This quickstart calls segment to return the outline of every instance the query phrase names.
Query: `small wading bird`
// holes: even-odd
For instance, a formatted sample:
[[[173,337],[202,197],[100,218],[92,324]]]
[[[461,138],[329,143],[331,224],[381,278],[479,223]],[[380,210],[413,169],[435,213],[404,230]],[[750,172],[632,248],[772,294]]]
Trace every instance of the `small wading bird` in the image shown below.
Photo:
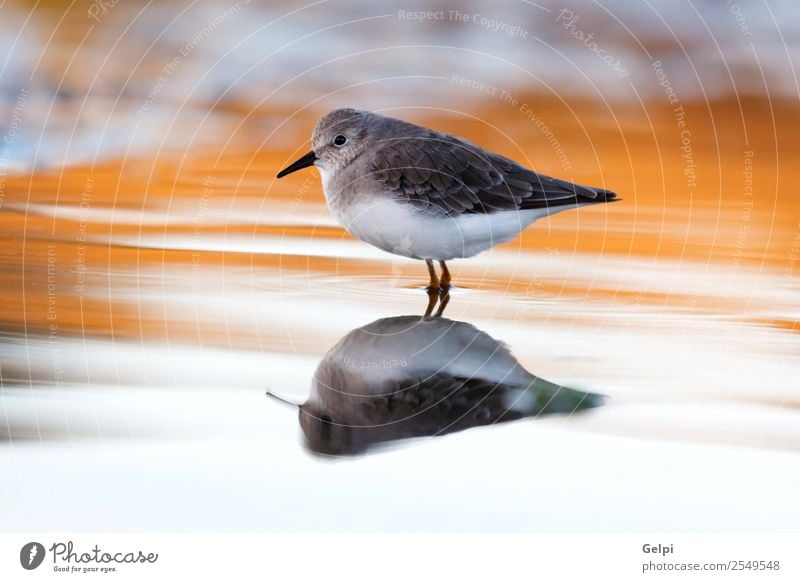
[[[540,174],[502,156],[485,150],[460,138],[372,112],[346,108],[331,111],[317,123],[312,134],[312,150],[277,174],[277,179],[313,164],[319,169],[328,206],[337,220],[355,237],[388,252],[425,261],[430,275],[428,316],[441,296],[440,315],[446,303],[451,280],[446,260],[470,257],[512,238],[539,218],[567,209],[613,201],[617,196],[611,191],[579,185]],[[433,261],[438,261],[441,267],[441,279],[437,275]]]
[[[363,453],[374,446],[410,438],[442,435],[467,429],[551,413],[570,413],[602,404],[602,396],[561,386],[535,376],[523,368],[504,344],[470,324],[441,317],[422,319],[411,315],[380,319],[348,333],[326,354],[315,372],[309,399],[299,407],[299,419],[307,448],[313,452],[328,455],[353,455]],[[288,402],[268,392],[269,396]]]

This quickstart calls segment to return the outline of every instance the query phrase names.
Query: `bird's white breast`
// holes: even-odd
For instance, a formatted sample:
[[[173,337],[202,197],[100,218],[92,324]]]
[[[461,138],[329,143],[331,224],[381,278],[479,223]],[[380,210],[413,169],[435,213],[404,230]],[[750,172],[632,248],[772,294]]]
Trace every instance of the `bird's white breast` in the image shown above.
[[[323,188],[329,208],[336,219],[354,236],[387,252],[415,259],[447,260],[471,257],[496,245],[510,240],[537,219],[549,213],[547,209],[466,214],[448,216],[420,210],[407,201],[394,199],[385,192],[357,192],[331,188],[332,171],[318,165],[321,175]]]
[[[490,214],[481,213],[446,216],[421,212],[409,203],[391,199],[381,193],[370,196],[362,196],[352,201],[329,200],[329,206],[336,218],[351,234],[364,241],[390,253],[417,259],[448,260],[473,256],[499,243],[508,241],[545,213],[536,210],[499,212]]]
[[[410,378],[427,378],[437,373],[460,378],[480,378],[499,384],[527,386],[534,378],[516,360],[504,345],[483,332],[466,323],[437,319],[421,321],[417,318],[390,318],[370,324],[347,335],[326,355],[326,360],[339,363],[360,375],[366,385],[379,390],[389,381]]]

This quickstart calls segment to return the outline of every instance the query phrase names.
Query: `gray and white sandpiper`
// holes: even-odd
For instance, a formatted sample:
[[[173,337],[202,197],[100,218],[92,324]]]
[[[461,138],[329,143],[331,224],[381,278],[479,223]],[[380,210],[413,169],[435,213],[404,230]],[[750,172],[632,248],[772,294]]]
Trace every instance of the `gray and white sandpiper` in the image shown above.
[[[487,151],[461,138],[368,111],[345,108],[334,110],[320,119],[312,133],[312,150],[277,174],[278,179],[312,164],[319,169],[328,206],[337,220],[355,237],[390,253],[426,261],[430,277],[429,291],[446,293],[450,285],[450,275],[445,262],[452,259],[471,257],[500,243],[509,241],[539,218],[567,209],[614,201],[617,195],[609,190],[584,186],[540,174],[498,154]],[[441,279],[437,275],[432,261],[439,261],[442,272]]]
[[[554,413],[568,414],[601,405],[604,397],[552,383],[527,371],[504,344],[469,323],[439,317],[421,320],[414,315],[380,319],[351,331],[326,354],[315,372],[310,397],[299,407],[299,419],[308,450],[328,455],[360,455],[375,446],[411,438],[442,435],[472,428]]]

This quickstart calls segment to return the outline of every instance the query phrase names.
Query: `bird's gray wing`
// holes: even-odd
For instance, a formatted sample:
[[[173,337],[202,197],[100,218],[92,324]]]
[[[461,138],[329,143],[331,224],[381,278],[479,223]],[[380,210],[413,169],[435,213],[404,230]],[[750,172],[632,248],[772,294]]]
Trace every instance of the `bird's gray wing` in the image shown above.
[[[419,436],[435,436],[474,427],[519,419],[528,416],[561,412],[570,412],[599,405],[600,401],[596,395],[560,386],[536,377],[529,386],[510,385],[480,378],[468,378],[438,374],[423,378],[408,378],[382,387],[382,396],[361,400],[361,416],[368,425],[381,429],[383,441]],[[528,397],[522,398],[525,391]]]
[[[371,426],[383,426],[386,433],[383,440],[444,434],[476,426],[520,418],[525,415],[513,410],[507,410],[503,403],[511,388],[482,379],[462,378],[439,374],[424,378],[410,378],[382,388],[387,391],[381,396],[362,400],[362,416]]]
[[[490,213],[495,211],[536,209],[578,204],[607,202],[615,199],[616,195],[608,190],[583,186],[534,172],[505,157],[488,152],[464,140],[432,131],[381,141],[371,157],[371,171],[376,179],[398,199],[405,200],[421,208],[435,207],[449,215],[468,213]]]

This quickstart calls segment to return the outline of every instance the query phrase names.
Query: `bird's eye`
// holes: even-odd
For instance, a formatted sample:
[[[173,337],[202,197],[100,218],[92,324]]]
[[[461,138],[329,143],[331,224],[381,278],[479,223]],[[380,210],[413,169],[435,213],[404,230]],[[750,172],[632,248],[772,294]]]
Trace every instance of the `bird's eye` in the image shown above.
[[[343,146],[347,141],[347,137],[343,135],[337,135],[334,139],[333,141],[333,145],[339,147]]]

